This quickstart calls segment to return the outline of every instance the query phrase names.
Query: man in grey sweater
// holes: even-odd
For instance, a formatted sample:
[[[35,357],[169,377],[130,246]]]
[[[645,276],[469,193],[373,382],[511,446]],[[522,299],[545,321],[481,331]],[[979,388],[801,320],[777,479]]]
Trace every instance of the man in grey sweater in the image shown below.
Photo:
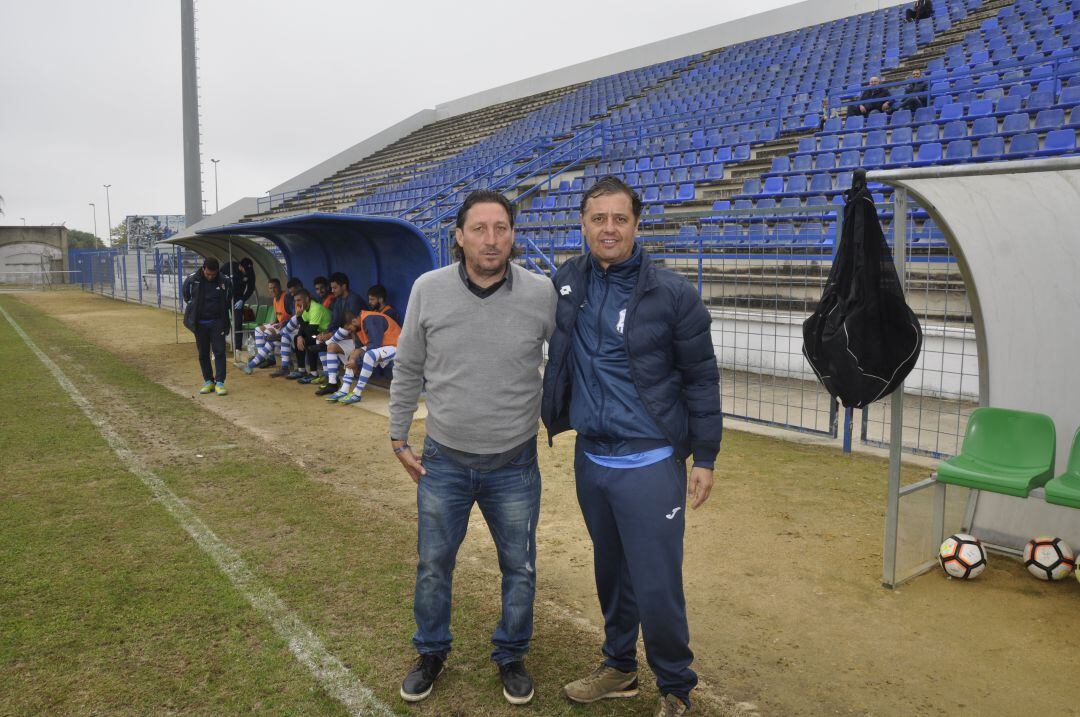
[[[412,641],[420,657],[401,685],[400,696],[411,703],[425,699],[430,693],[451,648],[450,618],[452,573],[473,504],[478,503],[497,548],[502,576],[502,615],[492,637],[493,657],[499,668],[504,697],[513,705],[530,702],[534,689],[523,660],[531,639],[535,588],[535,534],[539,515],[540,485],[536,441],[540,411],[542,347],[553,331],[556,296],[551,281],[512,264],[514,207],[499,193],[483,190],[470,193],[457,214],[454,249],[458,262],[419,277],[412,289],[399,342],[390,401],[390,439],[395,453],[418,488],[418,564],[413,610],[417,628]],[[422,456],[418,458],[406,441],[422,388],[426,391],[427,421]]]

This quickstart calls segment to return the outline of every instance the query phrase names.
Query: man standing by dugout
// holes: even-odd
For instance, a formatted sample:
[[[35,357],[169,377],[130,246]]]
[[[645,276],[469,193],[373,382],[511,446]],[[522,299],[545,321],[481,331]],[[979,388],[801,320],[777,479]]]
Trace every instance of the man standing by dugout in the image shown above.
[[[199,394],[216,393],[219,397],[228,394],[225,387],[226,371],[225,348],[232,307],[232,283],[220,271],[220,264],[216,258],[206,257],[200,269],[186,278],[182,286],[182,295],[185,302],[184,324],[195,336],[199,362],[204,382]]]
[[[605,621],[604,663],[591,674],[563,687],[567,698],[582,703],[638,694],[636,647],[639,625],[643,632],[647,659],[656,677],[661,697],[656,716],[683,715],[690,711],[690,692],[697,682],[692,663],[682,578],[685,509],[688,491],[695,509],[705,502],[713,484],[713,469],[721,438],[719,376],[711,336],[711,318],[696,290],[684,277],[656,265],[635,241],[642,205],[639,196],[621,180],[610,176],[599,179],[582,197],[581,220],[590,253],[564,263],[553,280],[559,299],[544,381],[542,417],[551,437],[570,428],[576,429],[575,470],[578,499],[594,548],[594,568],[598,594]],[[687,481],[686,459],[693,455],[693,468]]]
[[[551,282],[512,263],[514,215],[511,203],[495,191],[475,191],[466,198],[456,217],[454,264],[426,273],[414,282],[399,341],[390,400],[390,437],[394,451],[417,486],[418,526],[418,563],[414,602],[416,629],[412,642],[420,657],[401,685],[401,698],[414,703],[428,697],[450,651],[451,583],[457,552],[465,536],[473,503],[479,504],[497,549],[502,577],[502,615],[491,638],[505,698],[512,704],[526,704],[533,698],[533,684],[523,662],[532,637],[535,585],[536,527],[539,517],[540,485],[536,440],[540,409],[542,349],[554,326],[555,294]],[[416,456],[406,441],[422,388],[426,391],[426,434],[421,458]]]

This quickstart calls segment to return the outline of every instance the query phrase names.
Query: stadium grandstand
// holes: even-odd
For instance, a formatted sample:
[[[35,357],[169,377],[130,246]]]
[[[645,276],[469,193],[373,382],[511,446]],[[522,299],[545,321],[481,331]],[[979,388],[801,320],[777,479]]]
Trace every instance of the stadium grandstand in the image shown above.
[[[248,222],[315,211],[391,216],[409,220],[434,237],[447,222],[447,214],[471,188],[492,187],[519,199],[523,240],[544,251],[581,248],[574,215],[584,185],[597,175],[616,173],[638,189],[648,205],[648,234],[660,239],[710,235],[709,247],[786,237],[804,246],[831,244],[836,234],[833,221],[798,222],[769,234],[726,221],[721,237],[712,235],[720,211],[837,204],[854,168],[888,168],[1064,155],[1076,152],[1080,97],[1080,22],[1073,3],[1044,0],[937,0],[932,19],[906,23],[901,5],[716,49],[489,106],[429,124],[305,188],[263,197]],[[902,95],[907,75],[918,67],[930,82],[927,107],[861,117],[847,111],[871,76],[880,75],[891,94]],[[940,238],[931,224],[920,226],[919,239],[932,244]]]

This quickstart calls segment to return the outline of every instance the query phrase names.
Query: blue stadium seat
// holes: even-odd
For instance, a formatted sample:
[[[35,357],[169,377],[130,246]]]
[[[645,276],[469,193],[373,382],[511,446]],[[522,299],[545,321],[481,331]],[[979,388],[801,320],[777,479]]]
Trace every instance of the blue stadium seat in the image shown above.
[[[647,186],[644,192],[643,199],[644,203],[654,203],[660,201],[660,188],[657,186]]]
[[[994,103],[992,99],[979,99],[972,102],[966,113],[968,117],[979,117],[988,115],[994,113]]]
[[[889,164],[895,166],[905,166],[913,163],[913,150],[911,145],[899,145],[892,148],[889,159]]]
[[[866,150],[863,160],[863,165],[867,168],[876,168],[884,166],[885,162],[885,151],[883,147],[874,147]]]
[[[1019,158],[1033,155],[1039,151],[1039,139],[1037,134],[1031,133],[1015,135],[1010,142],[1009,153],[1009,157],[1014,158]]]
[[[941,140],[948,141],[966,138],[968,133],[968,128],[966,122],[962,120],[954,120],[943,127],[941,135]]]
[[[671,203],[676,201],[676,185],[666,185],[661,188],[660,202]]]
[[[938,162],[942,159],[942,152],[943,148],[940,142],[930,142],[919,145],[916,156],[915,165],[921,165],[932,164]]]
[[[681,202],[684,201],[692,201],[695,197],[695,186],[691,183],[685,183],[679,185],[678,189],[677,200]]]
[[[949,121],[958,119],[964,115],[964,105],[960,103],[950,103],[942,107],[939,117],[939,121]]]
[[[897,145],[911,144],[913,140],[912,129],[909,127],[903,127],[893,130],[891,135],[890,144]]]
[[[861,133],[848,133],[841,136],[841,148],[846,150],[851,149],[860,149],[862,146],[862,137]]]
[[[912,115],[911,110],[898,110],[889,116],[889,125],[893,127],[897,127],[909,124],[912,122]]]
[[[818,173],[812,175],[810,180],[809,191],[814,192],[828,192],[832,191],[832,178],[830,174],[826,173]]]
[[[1037,131],[1045,131],[1062,128],[1065,119],[1064,110],[1059,107],[1054,109],[1047,109],[1039,111],[1036,115],[1034,129]]]
[[[939,138],[939,127],[935,124],[926,124],[918,126],[915,139],[916,142],[936,142]]]
[[[806,176],[800,174],[790,176],[787,181],[786,190],[789,193],[807,193],[807,183]]]
[[[784,155],[785,156],[779,156],[772,159],[770,170],[772,172],[780,172],[780,173],[789,171],[790,165],[788,156]]]
[[[1008,114],[1018,112],[1021,108],[1021,96],[1016,96],[1007,95],[997,101],[995,108],[996,114]]]
[[[1003,158],[1005,151],[1004,138],[1000,136],[990,136],[979,140],[977,151],[976,158],[980,160],[998,160]]]
[[[921,107],[916,110],[911,122],[918,125],[935,121],[937,117],[937,110],[933,107]]]
[[[723,179],[725,175],[725,165],[722,163],[715,163],[708,165],[705,178],[707,181],[718,181]]]
[[[1070,128],[1054,130],[1047,133],[1043,154],[1055,154],[1070,153],[1076,149],[1076,131]]]
[[[865,140],[864,146],[869,147],[875,147],[887,144],[886,131],[884,130],[875,130],[868,133]]]
[[[819,149],[822,151],[834,151],[839,149],[839,139],[838,135],[829,135],[821,137]]]
[[[972,154],[972,144],[970,140],[964,139],[950,141],[946,148],[945,159],[952,161],[966,161],[970,159]]]
[[[784,189],[784,181],[782,177],[776,176],[772,176],[766,178],[760,193],[767,194],[776,194],[783,193]],[[745,182],[744,184],[744,193],[750,193],[745,191]]]
[[[973,123],[971,130],[970,136],[974,138],[982,137],[997,134],[998,130],[998,122],[996,117],[990,116],[977,118]]]
[[[855,168],[859,167],[861,161],[860,152],[857,150],[849,150],[841,153],[838,160],[837,165],[838,168]]]
[[[744,180],[742,188],[742,194],[747,195],[752,195],[761,193],[761,180],[752,178]]]
[[[1003,121],[1001,132],[1004,134],[1011,134],[1027,132],[1030,128],[1030,121],[1029,116],[1025,113],[1014,113],[1006,116]]]
[[[836,155],[830,152],[821,152],[816,158],[814,167],[818,170],[828,170],[836,167]]]
[[[813,160],[812,155],[807,154],[803,155],[796,155],[791,168],[795,171],[808,171],[812,168]]]

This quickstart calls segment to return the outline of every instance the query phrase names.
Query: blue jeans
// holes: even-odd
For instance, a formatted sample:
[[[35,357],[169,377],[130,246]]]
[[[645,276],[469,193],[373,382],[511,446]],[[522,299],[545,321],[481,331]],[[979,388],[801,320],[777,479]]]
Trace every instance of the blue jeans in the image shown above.
[[[414,603],[414,615],[417,626],[412,642],[419,653],[447,656],[453,639],[450,630],[452,578],[459,548],[465,536],[473,503],[477,503],[487,523],[497,550],[502,579],[502,614],[492,637],[492,659],[500,665],[521,659],[528,649],[532,634],[535,587],[536,527],[538,521],[541,484],[535,440],[504,467],[490,471],[477,471],[456,463],[441,453],[430,439],[425,439],[423,457],[426,474],[421,477],[417,493],[418,517],[418,561]]]

